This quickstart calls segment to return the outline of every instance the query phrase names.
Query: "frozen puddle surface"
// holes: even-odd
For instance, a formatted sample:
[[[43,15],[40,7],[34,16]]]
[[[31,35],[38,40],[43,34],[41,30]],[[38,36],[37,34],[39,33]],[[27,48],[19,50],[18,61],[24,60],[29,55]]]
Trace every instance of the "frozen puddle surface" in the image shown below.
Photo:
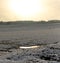
[[[23,49],[27,49],[38,48],[40,46],[21,46],[18,48]]]

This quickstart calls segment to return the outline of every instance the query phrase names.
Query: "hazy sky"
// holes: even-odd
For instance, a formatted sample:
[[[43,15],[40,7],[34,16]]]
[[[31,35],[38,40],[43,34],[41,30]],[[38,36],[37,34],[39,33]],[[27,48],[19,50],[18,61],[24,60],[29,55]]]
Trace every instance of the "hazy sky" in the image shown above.
[[[60,0],[0,0],[0,20],[6,21],[7,20],[38,20],[36,21],[41,20],[47,20],[56,19],[60,19]]]

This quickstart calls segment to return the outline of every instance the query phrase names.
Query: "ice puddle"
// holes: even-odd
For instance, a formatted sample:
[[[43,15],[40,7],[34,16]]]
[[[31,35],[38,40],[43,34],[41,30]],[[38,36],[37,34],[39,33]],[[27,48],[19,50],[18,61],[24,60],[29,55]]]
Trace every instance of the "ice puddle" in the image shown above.
[[[38,48],[40,46],[21,46],[18,48],[23,49],[27,49]]]

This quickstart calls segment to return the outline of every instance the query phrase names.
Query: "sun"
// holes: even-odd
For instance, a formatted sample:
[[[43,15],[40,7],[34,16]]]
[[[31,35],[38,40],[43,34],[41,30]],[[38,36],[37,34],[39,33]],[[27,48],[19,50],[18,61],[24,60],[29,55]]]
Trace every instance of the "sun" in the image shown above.
[[[39,13],[40,11],[40,13],[43,12],[44,9],[43,8],[42,1],[40,0],[10,0],[8,4],[9,4],[9,7],[11,11],[15,13],[15,14],[19,16],[19,15],[23,17],[30,17],[35,15]]]

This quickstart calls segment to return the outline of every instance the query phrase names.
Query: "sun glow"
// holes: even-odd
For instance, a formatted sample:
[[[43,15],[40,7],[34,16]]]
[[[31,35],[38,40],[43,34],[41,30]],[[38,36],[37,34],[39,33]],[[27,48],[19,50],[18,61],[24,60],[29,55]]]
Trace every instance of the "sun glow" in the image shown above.
[[[42,1],[40,0],[10,0],[8,6],[9,4],[9,7],[12,13],[13,11],[17,16],[26,17],[30,17],[34,16],[40,12],[40,13],[44,11],[43,4],[42,6]]]

